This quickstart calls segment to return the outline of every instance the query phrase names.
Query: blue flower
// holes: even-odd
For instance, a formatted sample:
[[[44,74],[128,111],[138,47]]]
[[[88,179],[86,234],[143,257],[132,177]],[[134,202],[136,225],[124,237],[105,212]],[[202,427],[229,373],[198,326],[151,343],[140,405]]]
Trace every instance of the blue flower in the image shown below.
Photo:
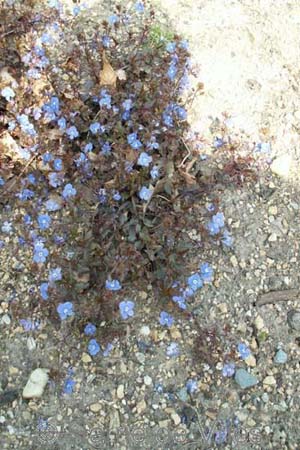
[[[29,174],[27,177],[27,179],[29,183],[34,185],[35,183],[36,185],[36,176],[35,178],[34,174]]]
[[[19,193],[15,195],[22,201],[28,200],[33,198],[35,194],[32,190],[25,188]]]
[[[86,153],[92,151],[93,147],[93,144],[91,143],[87,143],[84,148],[84,152]]]
[[[256,145],[254,151],[257,152],[264,153],[266,154],[271,152],[271,146],[269,142],[261,142]]]
[[[44,230],[48,228],[50,228],[49,227],[51,223],[51,217],[47,214],[42,214],[37,217],[39,218],[37,218],[40,229]]]
[[[174,81],[175,78],[177,73],[177,68],[176,64],[172,63],[171,63],[168,70],[167,74],[170,80],[173,81]]]
[[[73,306],[72,302],[67,302],[63,303],[60,303],[57,307],[57,311],[59,315],[61,320],[65,320],[67,317],[72,316],[74,315]]]
[[[203,282],[199,274],[197,273],[190,276],[187,281],[188,285],[194,292],[203,286]]]
[[[58,119],[57,124],[61,130],[65,129],[66,127],[66,119],[63,117],[62,117]]]
[[[95,356],[100,351],[100,347],[96,340],[95,339],[91,339],[88,345],[88,351],[91,356]]]
[[[146,152],[142,152],[139,157],[137,162],[139,166],[148,167],[149,165],[152,161],[152,157],[147,154]]]
[[[55,187],[55,188],[61,185],[62,183],[62,179],[60,175],[56,172],[50,172],[49,174],[48,172],[48,177],[50,186]]]
[[[107,92],[105,89],[100,92],[101,97],[99,101],[99,105],[101,106],[105,106],[109,109],[111,109],[111,97]]]
[[[105,142],[102,146],[101,154],[105,155],[109,155],[111,152],[111,146],[109,142]]]
[[[38,329],[40,325],[40,322],[38,321],[33,321],[30,319],[22,319],[19,321],[25,331],[32,331]]]
[[[166,352],[167,356],[171,357],[175,357],[179,355],[180,353],[179,347],[177,343],[176,342],[172,342],[167,348]]]
[[[187,40],[183,40],[179,43],[179,47],[185,50],[188,50],[189,46],[189,44]]]
[[[200,267],[200,271],[203,281],[207,282],[211,282],[213,279],[213,268],[208,264],[210,263],[203,263]]]
[[[116,201],[120,201],[122,198],[122,197],[118,191],[116,191],[113,195],[113,199]]]
[[[182,120],[186,120],[187,118],[187,112],[184,108],[179,106],[180,105],[175,105],[173,111],[174,109],[174,111],[178,118]]]
[[[214,140],[213,146],[216,148],[219,148],[223,146],[224,145],[224,141],[220,138],[216,137]]]
[[[77,191],[76,190],[72,185],[73,184],[70,183],[66,184],[62,193],[62,196],[66,199],[71,198],[69,197],[75,196]]]
[[[73,7],[73,15],[76,16],[80,13],[81,9],[80,6],[77,5]]]
[[[135,8],[138,13],[143,13],[144,11],[144,4],[142,2],[138,1],[137,3],[136,1]]]
[[[103,349],[103,353],[102,351],[104,357],[108,356],[112,349],[113,349],[113,345],[112,343],[108,343],[105,349],[104,351]]]
[[[117,280],[106,280],[105,286],[107,290],[116,291],[121,289],[121,285],[119,281]]]
[[[174,53],[176,48],[176,43],[174,42],[169,42],[166,46],[166,50],[170,53]]]
[[[87,335],[94,335],[96,331],[96,326],[94,324],[90,323],[89,323],[85,326],[84,331],[84,333]]]
[[[161,325],[170,327],[174,323],[174,319],[171,315],[164,311],[163,310],[160,314],[160,318],[159,321]]]
[[[45,248],[43,243],[39,242],[35,244],[34,245],[34,250],[33,261],[37,263],[44,263],[49,254],[49,251]]]
[[[1,95],[9,102],[11,99],[15,97],[15,93],[12,88],[8,87],[6,87],[1,90]]]
[[[74,126],[72,126],[66,129],[66,133],[72,141],[75,137],[76,139],[79,135],[77,128]]]
[[[23,220],[26,225],[28,225],[32,223],[32,219],[30,215],[26,214],[25,213]]]
[[[47,282],[45,282],[40,285],[40,289],[41,297],[45,300],[49,299],[48,298],[48,288],[49,286]]]
[[[130,146],[134,149],[139,149],[142,145],[141,141],[137,138],[137,133],[136,132],[129,134],[127,137],[127,141]]]
[[[225,246],[230,247],[232,246],[233,240],[232,236],[231,235],[227,229],[224,229],[223,236],[221,240],[221,241]]]
[[[110,46],[110,42],[111,40],[109,36],[105,35],[102,38],[102,43],[105,48],[108,48]]]
[[[34,128],[33,124],[30,123],[27,115],[25,114],[20,114],[22,115],[17,115],[17,120],[21,127],[21,130],[25,133],[30,135],[31,136],[36,136],[37,133],[36,132]]]
[[[196,380],[190,379],[189,379],[186,384],[186,388],[188,393],[191,394],[197,390],[198,386],[198,382]]]
[[[222,371],[222,375],[225,377],[232,377],[234,375],[235,371],[235,363],[231,362],[232,363],[228,363],[224,364]]]
[[[45,202],[45,206],[47,210],[53,212],[51,211],[56,211],[60,209],[61,207],[58,202],[57,203],[54,199],[50,199]]]
[[[120,312],[121,316],[123,319],[127,319],[134,316],[134,310],[135,304],[133,301],[127,300],[129,301],[124,301],[120,302],[119,307]]]
[[[158,166],[153,166],[153,167],[150,172],[151,178],[154,179],[158,178],[159,176],[159,170]]]
[[[206,208],[207,210],[211,212],[214,211],[215,207],[212,203],[209,203]]]
[[[224,217],[223,213],[219,212],[213,216],[212,217],[211,221],[209,222],[207,227],[211,235],[214,235],[219,233],[221,228],[225,225],[224,222]]]
[[[46,45],[51,45],[54,41],[52,37],[52,36],[47,33],[43,33],[40,39],[41,39],[41,42]]]
[[[54,283],[54,282],[62,280],[62,269],[60,267],[56,267],[58,268],[50,269],[49,273],[49,277],[48,278],[50,283]]]
[[[113,25],[119,21],[119,20],[118,16],[114,14],[115,15],[112,15],[108,17],[108,21],[110,25]]]
[[[184,297],[180,296],[173,296],[172,299],[175,303],[177,303],[180,308],[185,310],[187,307],[185,303],[185,301]]]
[[[123,107],[125,111],[130,111],[130,110],[132,107],[132,103],[133,103],[131,99],[127,99],[122,103],[122,107]]]
[[[53,156],[50,152],[46,152],[43,156],[43,164],[45,164],[45,165],[49,162],[53,160]]]
[[[12,223],[7,221],[5,221],[2,226],[1,229],[2,232],[5,233],[9,234],[12,230]]]
[[[238,352],[239,350],[240,355],[243,360],[247,358],[247,357],[251,355],[251,352],[247,345],[243,343],[239,343],[237,346]]]
[[[95,122],[90,125],[89,130],[94,134],[98,133],[99,132],[104,132],[105,130],[105,129],[99,122]]]
[[[73,393],[73,390],[76,384],[76,382],[71,378],[67,378],[65,381],[63,391],[64,394],[69,394]]]
[[[56,158],[53,163],[54,167],[55,170],[60,171],[64,168],[63,167],[62,160],[60,158]]]
[[[153,191],[153,190],[148,188],[144,186],[143,186],[139,192],[139,195],[140,199],[145,201],[149,201],[152,195]]]

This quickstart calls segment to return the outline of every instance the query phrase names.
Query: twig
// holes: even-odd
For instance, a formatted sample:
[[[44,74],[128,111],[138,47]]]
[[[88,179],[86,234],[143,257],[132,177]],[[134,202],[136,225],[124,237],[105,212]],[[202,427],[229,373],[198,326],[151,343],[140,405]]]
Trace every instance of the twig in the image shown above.
[[[27,169],[37,156],[38,155],[34,155],[28,162],[24,167],[20,173],[10,185],[2,192],[0,197],[7,193],[8,192],[12,189],[23,174],[25,171]]]
[[[292,290],[276,291],[272,291],[268,293],[262,294],[259,298],[256,303],[256,306],[261,306],[267,304],[276,303],[282,301],[291,301],[300,300],[300,291],[296,289],[290,289]]]

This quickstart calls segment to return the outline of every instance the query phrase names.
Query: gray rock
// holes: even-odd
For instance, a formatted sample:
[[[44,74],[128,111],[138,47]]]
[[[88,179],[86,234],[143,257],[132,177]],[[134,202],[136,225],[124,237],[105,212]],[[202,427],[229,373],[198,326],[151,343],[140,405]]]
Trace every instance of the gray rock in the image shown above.
[[[178,391],[178,396],[183,402],[187,402],[189,397],[188,398],[188,393],[186,388],[184,387],[182,388]]]
[[[290,327],[295,330],[298,331],[300,331],[300,312],[299,310],[291,309],[287,314],[287,321]]]
[[[26,399],[37,397],[41,397],[43,393],[45,387],[47,383],[49,378],[47,369],[37,368],[32,372],[26,385],[23,391],[23,398],[28,398]]]
[[[275,356],[274,358],[274,362],[277,364],[285,364],[287,361],[288,357],[287,353],[280,349],[280,350],[277,351]]]
[[[257,384],[258,382],[257,378],[248,372],[244,369],[237,369],[236,373],[235,374],[235,380],[239,385],[242,389],[245,389],[253,386]]]

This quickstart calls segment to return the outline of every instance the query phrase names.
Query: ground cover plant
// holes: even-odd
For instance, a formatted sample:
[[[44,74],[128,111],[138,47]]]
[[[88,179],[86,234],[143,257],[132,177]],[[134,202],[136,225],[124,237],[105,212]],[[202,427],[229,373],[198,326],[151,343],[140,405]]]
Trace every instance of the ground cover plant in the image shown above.
[[[236,144],[217,136],[213,146],[214,155],[220,152],[228,158],[222,170],[209,176],[203,174],[202,167],[207,161],[205,146],[198,135],[189,129],[187,110],[199,86],[189,91],[189,78],[194,76],[187,42],[157,23],[154,10],[148,2],[137,2],[128,11],[118,4],[108,19],[84,29],[81,21],[85,13],[85,6],[75,6],[71,15],[66,15],[60,1],[51,0],[41,7],[28,2],[4,2],[1,15],[1,47],[3,51],[0,83],[1,105],[1,161],[0,172],[2,216],[1,231],[5,238],[0,245],[9,245],[9,240],[18,237],[16,255],[25,249],[31,253],[30,267],[33,299],[30,305],[14,304],[24,326],[35,328],[37,322],[25,319],[36,312],[60,322],[75,317],[88,337],[95,333],[93,322],[104,320],[111,322],[117,315],[124,321],[134,316],[136,304],[130,297],[132,289],[152,286],[158,300],[167,300],[179,311],[186,314],[189,299],[206,283],[213,280],[213,270],[208,262],[195,262],[193,255],[203,248],[204,240],[214,239],[229,248],[233,243],[222,212],[218,210],[217,201],[207,207],[206,226],[201,227],[202,239],[196,243],[188,231],[196,225],[191,213],[191,205],[205,194],[214,194],[220,180],[240,183],[253,174],[250,166],[252,158],[235,157]],[[160,324],[169,326],[173,319],[169,312],[163,311],[160,316]],[[95,355],[99,351],[97,340],[91,339],[88,352]],[[14,210],[14,220],[9,219]]]

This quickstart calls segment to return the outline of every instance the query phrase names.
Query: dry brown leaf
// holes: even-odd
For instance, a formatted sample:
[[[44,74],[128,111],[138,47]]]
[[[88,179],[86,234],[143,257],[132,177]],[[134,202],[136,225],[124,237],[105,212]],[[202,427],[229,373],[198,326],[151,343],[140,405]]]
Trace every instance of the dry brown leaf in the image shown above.
[[[9,133],[9,132],[6,131],[0,140],[0,144],[1,154],[8,156],[13,160],[20,160],[24,159],[20,156],[19,146]]]
[[[116,88],[117,75],[115,71],[109,62],[104,51],[103,52],[103,68],[100,72],[100,86],[110,86]]]
[[[8,85],[10,85],[14,87],[18,86],[18,84],[14,77],[12,77],[8,70],[8,67],[3,67],[0,71],[0,88],[2,88]]]

